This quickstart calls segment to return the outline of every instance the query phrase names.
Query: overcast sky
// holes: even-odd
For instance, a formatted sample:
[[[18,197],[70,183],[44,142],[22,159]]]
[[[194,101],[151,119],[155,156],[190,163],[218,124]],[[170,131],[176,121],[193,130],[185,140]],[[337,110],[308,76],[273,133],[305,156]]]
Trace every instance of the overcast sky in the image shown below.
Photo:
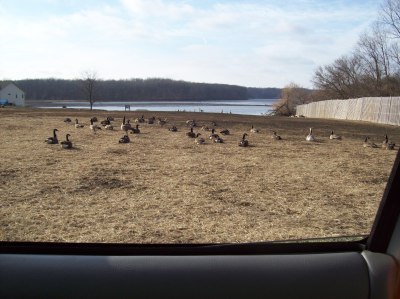
[[[204,0],[195,1],[161,0],[78,0],[0,0],[0,79],[53,78],[71,79],[79,78],[84,71],[95,71],[100,79],[167,78],[197,82],[236,84],[251,87],[282,87],[291,82],[311,88],[313,73],[318,66],[330,63],[335,59],[352,50],[360,35],[377,18],[380,0],[284,0],[260,1],[222,0],[218,1]]]

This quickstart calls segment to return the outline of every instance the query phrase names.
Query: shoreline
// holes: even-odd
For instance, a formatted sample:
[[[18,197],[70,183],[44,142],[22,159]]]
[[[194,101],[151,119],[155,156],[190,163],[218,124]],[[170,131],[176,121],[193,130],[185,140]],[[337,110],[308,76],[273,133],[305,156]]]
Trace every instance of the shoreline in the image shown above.
[[[257,100],[239,101],[129,101],[118,101],[120,102],[113,101],[95,102],[92,110],[121,111],[135,111],[138,112],[145,111],[186,112],[198,112],[221,113],[248,115],[264,115],[271,111],[272,103],[273,100],[269,99],[255,99]],[[28,101],[27,104],[28,107],[44,109],[90,109],[90,104],[86,101]]]
[[[95,102],[110,103],[116,103],[133,102],[131,103],[138,102],[163,102],[167,103],[169,102],[173,103],[196,102],[238,102],[243,101],[262,100],[266,100],[270,101],[272,100],[276,101],[280,99],[270,98],[272,99],[254,98],[250,98],[246,99],[242,99],[238,100],[233,99],[209,100],[205,99],[201,100],[195,99],[142,99],[120,100],[99,100]],[[56,104],[65,103],[88,103],[88,101],[82,100],[26,100],[26,103],[58,103]]]

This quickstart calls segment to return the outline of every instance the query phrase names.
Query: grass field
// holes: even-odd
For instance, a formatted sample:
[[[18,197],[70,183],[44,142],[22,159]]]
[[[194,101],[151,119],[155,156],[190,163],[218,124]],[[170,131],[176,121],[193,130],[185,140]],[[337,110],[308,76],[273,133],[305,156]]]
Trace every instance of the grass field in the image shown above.
[[[143,113],[146,119],[153,115],[169,120],[165,126],[141,124],[141,134],[130,134],[130,144],[119,144],[118,139],[123,136],[120,127],[123,115],[132,120],[142,115],[137,112],[114,112],[59,109],[20,109],[0,108],[0,240],[29,241],[156,243],[248,242],[364,234],[369,232],[397,152],[381,149],[363,148],[363,137],[367,135],[380,145],[386,132],[394,142],[400,142],[400,132],[397,127],[350,121],[195,113]],[[211,126],[212,120],[217,123],[217,132],[226,128],[231,132],[223,144],[214,144],[207,138],[210,133],[197,126],[194,130],[207,139],[205,145],[199,146],[184,134],[189,130],[185,122],[192,118],[202,125]],[[95,134],[89,129],[89,117],[96,116],[100,121],[110,115],[115,118],[116,131],[100,131]],[[43,141],[52,134],[52,129],[57,127],[59,140],[64,140],[65,134],[70,133],[74,149],[66,150],[59,145],[49,145]],[[67,117],[78,120],[86,126],[80,130],[62,121]],[[248,132],[249,148],[238,147],[238,141],[244,132]],[[304,140],[312,126],[318,141],[311,143]],[[340,141],[328,140],[331,129],[344,138]],[[284,139],[276,142],[271,139],[271,130],[276,130]],[[180,131],[174,133],[166,129],[175,124]],[[251,124],[260,129],[260,133],[250,133]]]

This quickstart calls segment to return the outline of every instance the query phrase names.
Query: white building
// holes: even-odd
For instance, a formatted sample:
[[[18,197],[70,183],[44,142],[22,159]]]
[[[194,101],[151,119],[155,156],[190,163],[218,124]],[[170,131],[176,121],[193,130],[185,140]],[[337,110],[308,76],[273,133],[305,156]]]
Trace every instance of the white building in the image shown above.
[[[6,101],[10,104],[14,104],[17,106],[25,106],[25,93],[13,83],[9,82],[0,82],[0,100],[1,102]]]

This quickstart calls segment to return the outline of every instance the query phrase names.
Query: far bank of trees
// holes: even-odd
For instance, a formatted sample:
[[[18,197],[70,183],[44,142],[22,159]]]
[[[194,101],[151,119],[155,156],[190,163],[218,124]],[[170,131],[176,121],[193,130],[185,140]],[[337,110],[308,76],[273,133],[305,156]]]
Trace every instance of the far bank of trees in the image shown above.
[[[352,52],[338,58],[329,65],[321,66],[316,70],[313,80],[315,88],[320,91],[318,95],[317,99],[321,100],[328,99],[343,99],[376,96],[400,96],[400,90],[400,0],[384,0],[381,5],[379,15],[379,19],[374,22],[369,30],[361,35],[357,44]]]
[[[274,99],[279,98],[281,89],[277,88],[249,88],[235,85],[219,84],[197,83],[156,78],[146,79],[112,80],[100,80],[95,73],[84,73],[81,79],[72,80],[54,79],[38,79],[18,80],[13,82],[25,91],[27,100],[40,101],[85,100],[91,103],[98,101],[124,101],[147,100],[212,100],[244,100],[252,98],[265,98]]]

